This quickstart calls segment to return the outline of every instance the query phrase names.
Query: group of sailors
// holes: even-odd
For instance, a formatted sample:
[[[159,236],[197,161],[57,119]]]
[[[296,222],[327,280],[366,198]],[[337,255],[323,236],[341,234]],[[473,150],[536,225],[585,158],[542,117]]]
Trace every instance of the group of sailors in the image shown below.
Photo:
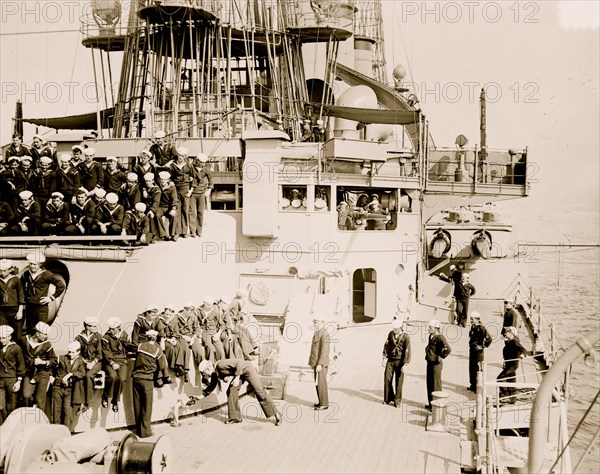
[[[344,200],[339,203],[336,209],[338,214],[338,228],[341,230],[386,230],[386,226],[391,219],[391,215],[387,209],[383,207],[378,194],[373,193],[370,197],[365,194],[361,195],[355,203],[351,202],[349,203]]]
[[[207,154],[201,153],[192,158],[185,147],[176,148],[166,141],[166,134],[159,130],[154,136],[151,146],[140,153],[136,164],[129,168],[121,166],[116,156],[105,157],[105,167],[96,158],[96,150],[84,144],[73,146],[71,152],[58,155],[39,135],[35,135],[31,147],[23,145],[21,136],[16,133],[0,164],[0,236],[73,236],[106,235],[111,236],[136,235],[136,244],[149,244],[157,239],[176,240],[180,237],[198,237],[202,235],[204,213],[213,185]]]
[[[48,338],[51,327],[47,322],[39,320],[33,326],[27,325],[27,335],[17,337],[15,331],[17,313],[3,312],[0,331],[0,422],[18,406],[36,406],[46,412],[54,423],[63,423],[73,432],[77,421],[77,417],[88,410],[100,372],[105,371],[101,407],[118,412],[123,387],[129,375],[132,379],[134,409],[138,434],[149,437],[154,387],[159,387],[166,383],[175,383],[178,377],[182,383],[189,383],[190,357],[196,369],[195,386],[202,386],[201,363],[205,361],[215,364],[222,360],[252,361],[259,353],[258,331],[248,310],[248,290],[240,288],[234,298],[205,296],[200,306],[191,301],[184,304],[182,309],[177,305],[166,305],[162,310],[156,305],[150,304],[135,320],[131,334],[126,333],[121,318],[112,317],[107,320],[107,331],[102,335],[98,320],[93,317],[84,318],[82,331],[67,345],[67,354],[57,357],[51,342]],[[128,364],[129,359],[135,359],[132,372],[128,375]],[[53,389],[51,399],[46,399],[49,387]]]

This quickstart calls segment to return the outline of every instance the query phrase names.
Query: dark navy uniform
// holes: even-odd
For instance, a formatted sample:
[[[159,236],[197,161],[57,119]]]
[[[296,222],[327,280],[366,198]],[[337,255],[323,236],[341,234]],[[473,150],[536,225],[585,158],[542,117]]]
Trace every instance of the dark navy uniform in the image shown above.
[[[432,392],[442,390],[442,377],[443,359],[447,357],[452,351],[445,338],[442,334],[430,334],[428,344],[425,349],[426,355],[427,368],[426,377],[428,402],[431,406],[432,396]]]
[[[121,396],[127,375],[127,356],[131,345],[128,333],[122,330],[118,337],[110,332],[105,333],[102,339],[102,348],[105,364],[104,364],[106,375],[105,386],[103,396],[103,400],[109,401],[109,397],[113,406],[117,404]],[[118,369],[113,366],[118,364]]]
[[[476,389],[476,383],[477,373],[479,369],[479,363],[484,361],[484,349],[490,346],[492,339],[489,333],[483,324],[477,323],[472,326],[469,333],[469,370],[470,390],[475,391]]]
[[[125,214],[123,222],[123,229],[127,235],[134,235],[138,238],[135,243],[139,245],[144,243],[149,244],[154,238],[150,231],[150,221],[147,215],[138,215],[135,210],[127,210]],[[142,236],[145,236],[145,242],[140,241]]]
[[[41,208],[39,203],[34,200],[27,207],[21,202],[17,207],[15,211],[15,215],[12,226],[10,228],[10,234],[15,235],[30,235],[35,236],[39,234],[39,229],[41,218]],[[23,229],[20,224],[26,224],[27,230]]]
[[[0,325],[7,325],[13,328],[14,332],[14,339],[17,340],[21,339],[22,320],[17,320],[16,317],[20,306],[25,305],[24,292],[21,281],[17,275],[11,275],[5,280],[0,277]]]
[[[96,233],[100,233],[100,223],[107,224],[107,234],[112,235],[121,235],[124,216],[124,208],[119,203],[112,209],[105,203],[97,207],[96,214],[96,224],[95,222]]]
[[[390,331],[383,348],[383,356],[387,358],[384,380],[384,403],[394,403],[398,408],[402,399],[402,391],[404,375],[403,369],[404,365],[409,363],[411,358],[410,339],[408,335],[404,333],[396,334],[394,331]]]
[[[77,168],[80,175],[81,184],[87,191],[91,191],[97,187],[101,187],[104,182],[104,171],[100,163],[94,161],[89,165],[84,162],[80,163]]]
[[[4,201],[0,200],[0,236],[4,236],[9,234],[11,226],[15,217],[13,209],[9,203]],[[0,192],[1,195],[1,189]]]
[[[34,276],[29,270],[25,271],[21,277],[21,281],[24,289],[26,309],[26,318],[28,331],[32,332],[39,321],[46,323],[48,322],[48,305],[40,302],[40,298],[48,296],[49,284],[53,284],[55,288],[55,292],[52,298],[56,300],[65,290],[65,285],[62,279],[50,272],[43,269]]]
[[[46,204],[44,215],[41,226],[43,233],[47,235],[63,235],[70,224],[70,219],[69,206],[66,202],[62,202],[59,206],[55,206],[54,202],[50,201]]]
[[[520,342],[516,335],[514,338],[506,341],[503,350],[504,367],[500,374],[496,377],[499,382],[514,383],[516,382],[516,372],[520,363],[520,357],[527,352]],[[503,401],[513,404],[516,402],[515,391],[515,387],[500,387],[500,397],[508,397]]]
[[[43,208],[51,196],[51,195],[56,189],[56,174],[54,171],[50,170],[43,171],[42,169],[36,169],[31,177],[29,181],[30,189]]]
[[[86,370],[84,382],[85,392],[85,397],[84,404],[88,406],[93,396],[94,384],[94,378],[102,368],[102,348],[101,335],[97,332],[89,334],[89,335],[83,332],[75,337],[75,340],[79,342],[81,346],[81,356],[86,364],[91,363],[95,364],[89,370],[86,365]]]
[[[52,422],[56,424],[63,424],[73,433],[76,420],[74,414],[76,407],[84,403],[84,380],[86,371],[85,362],[81,356],[79,356],[72,360],[66,355],[61,355],[58,360],[58,364],[55,371],[55,378],[53,386],[53,417]],[[64,377],[70,372],[72,375],[65,384]]]
[[[256,398],[259,402],[266,417],[269,418],[276,415],[277,411],[267,391],[263,388],[259,376],[251,362],[246,361],[239,359],[223,359],[216,364],[215,369],[218,378],[222,380],[226,377],[240,377],[240,384],[236,386],[230,385],[227,390],[228,400],[228,416],[229,420],[241,420],[242,416],[239,404],[239,391],[242,384],[246,381],[252,390],[256,394]],[[212,381],[205,393],[213,390],[216,384],[215,381]]]
[[[152,436],[151,423],[153,400],[154,381],[158,372],[164,372],[168,369],[166,359],[159,345],[153,341],[148,341],[139,344],[134,367],[132,372],[133,394],[133,399],[136,429],[137,434],[142,438]]]
[[[58,362],[57,357],[51,344],[49,341],[39,342],[32,336],[26,336],[20,340],[25,362],[26,370],[23,386],[23,396],[26,406],[31,406],[32,401],[40,410],[45,410],[46,404],[46,396],[50,374],[54,369]],[[42,359],[45,363],[38,365],[35,364],[35,357]]]
[[[55,190],[63,194],[65,202],[71,204],[72,198],[81,185],[80,176],[77,170],[69,165],[66,169],[60,168],[56,171],[56,181]]]
[[[206,166],[194,168],[193,179],[191,184],[192,188],[192,195],[190,199],[190,232],[194,233],[198,236],[202,236],[204,217],[204,213],[206,209],[206,193],[208,190],[213,188],[213,180],[211,172],[207,170]]]
[[[214,363],[216,360],[225,359],[224,347],[220,337],[220,331],[224,328],[224,324],[220,310],[216,305],[205,306],[199,307],[200,317],[200,324],[202,331],[202,340],[206,350],[206,357]]]
[[[138,346],[139,344],[147,341],[146,331],[151,330],[156,330],[158,333],[158,338],[164,337],[164,329],[163,324],[159,317],[155,317],[154,319],[150,321],[143,315],[139,315],[136,320],[135,320],[131,338],[131,342],[134,346]]]
[[[66,232],[72,235],[83,235],[81,234],[89,235],[93,226],[96,214],[96,204],[91,199],[87,199],[84,205],[82,206],[76,202],[70,206],[71,225],[67,227]],[[81,230],[78,226],[83,226],[83,233]]]
[[[18,394],[12,390],[18,378],[22,379],[26,372],[26,368],[22,349],[15,343],[11,341],[5,346],[0,349],[0,424],[4,421],[4,417],[8,416],[16,407]]]

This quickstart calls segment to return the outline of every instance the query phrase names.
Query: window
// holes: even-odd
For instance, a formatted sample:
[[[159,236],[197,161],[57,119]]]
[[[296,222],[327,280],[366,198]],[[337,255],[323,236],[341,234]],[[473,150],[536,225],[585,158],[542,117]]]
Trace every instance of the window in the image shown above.
[[[398,206],[398,190],[394,189],[368,188],[346,188],[340,187],[337,191],[338,230],[365,231],[375,230],[379,231],[396,229]]]
[[[295,186],[289,185],[281,186],[280,209],[284,211],[307,211],[307,186],[305,185]]]
[[[373,268],[356,269],[353,274],[352,285],[352,315],[354,323],[372,322],[376,316],[376,300],[377,296],[376,285],[376,272]]]

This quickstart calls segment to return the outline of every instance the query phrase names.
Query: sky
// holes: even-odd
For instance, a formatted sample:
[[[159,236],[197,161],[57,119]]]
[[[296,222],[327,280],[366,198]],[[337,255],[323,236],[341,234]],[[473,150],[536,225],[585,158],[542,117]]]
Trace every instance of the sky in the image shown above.
[[[528,206],[544,209],[599,209],[600,150],[598,132],[600,128],[599,73],[599,2],[503,1],[424,2],[383,0],[384,31],[389,79],[394,66],[401,63],[408,73],[405,80],[419,98],[430,124],[430,131],[437,146],[453,146],[457,134],[466,134],[471,146],[479,143],[479,90],[484,87],[488,96],[487,111],[488,148],[528,148],[532,186]],[[42,117],[91,112],[96,110],[91,52],[81,45],[79,18],[89,12],[88,2],[71,0],[42,2],[3,0],[0,4],[0,54],[2,61],[0,76],[2,103],[0,114],[0,143],[10,141],[15,99],[23,99],[25,116]],[[113,74],[118,77],[119,58],[117,54],[113,61]]]

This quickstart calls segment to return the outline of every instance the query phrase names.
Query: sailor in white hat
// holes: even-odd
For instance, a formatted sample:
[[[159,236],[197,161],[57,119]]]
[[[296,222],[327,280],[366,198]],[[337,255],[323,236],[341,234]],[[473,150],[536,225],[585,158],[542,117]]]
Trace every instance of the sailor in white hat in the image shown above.
[[[186,301],[183,308],[178,315],[178,320],[180,332],[183,339],[188,345],[192,352],[194,363],[197,366],[206,356],[206,352],[201,342],[202,340],[200,323],[198,314],[196,310],[196,304],[192,301]]]
[[[160,190],[161,194],[159,206],[156,212],[156,222],[158,225],[159,236],[164,240],[177,240],[181,231],[180,219],[181,217],[179,200],[177,196],[177,191],[173,183],[170,180],[172,174],[167,171],[161,171],[159,174],[159,181],[158,186]]]
[[[194,161],[192,160],[193,173],[191,185],[190,210],[190,231],[191,235],[201,237],[202,235],[204,220],[204,215],[213,187],[213,176],[207,164],[208,160],[208,156],[203,153],[199,153]]]
[[[428,344],[425,350],[425,356],[427,364],[426,380],[427,384],[428,405],[427,408],[430,409],[433,398],[432,392],[442,390],[442,376],[443,360],[450,354],[451,349],[446,340],[440,331],[441,326],[440,321],[434,319],[429,321],[428,325],[429,337]]]
[[[138,316],[134,323],[134,327],[132,333],[132,344],[137,345],[147,340],[147,331],[152,330],[160,330],[161,323],[158,316],[159,308],[156,304],[152,303],[147,305],[143,313]]]
[[[103,356],[105,360],[105,369],[106,375],[105,382],[105,386],[102,397],[102,406],[108,409],[109,399],[111,403],[111,408],[113,412],[118,412],[119,408],[118,404],[127,378],[127,349],[130,345],[130,341],[128,333],[122,330],[122,320],[118,317],[111,317],[107,319],[108,329],[102,338]]]
[[[16,332],[16,340],[20,340],[21,336],[22,321],[24,304],[23,303],[23,294],[22,285],[16,268],[13,261],[6,259],[0,259],[0,277],[2,280],[2,305],[0,305],[0,324],[10,324]]]
[[[58,276],[47,270],[43,269],[41,265],[45,262],[45,258],[43,254],[39,253],[31,253],[26,256],[29,263],[28,267],[21,277],[23,284],[25,296],[27,326],[30,333],[39,321],[47,322],[49,310],[48,305],[53,302],[56,298],[60,297],[65,290],[65,284],[63,278]],[[51,285],[54,286],[54,293],[50,294]]]
[[[392,329],[388,334],[383,349],[383,363],[385,367],[384,384],[384,403],[399,407],[401,406],[404,374],[403,367],[409,363],[411,358],[410,337],[403,332],[403,325],[401,319],[394,319],[391,324]]]
[[[97,211],[97,220],[99,229],[102,234],[111,235],[120,235],[122,231],[122,227],[125,213],[123,206],[118,203],[118,198],[117,193],[106,193],[105,204],[101,205]]]
[[[497,377],[497,381],[503,383],[515,383],[517,370],[520,364],[520,359],[529,353],[522,345],[517,335],[517,329],[513,326],[508,326],[503,329],[503,334],[505,345],[503,349],[504,367]],[[500,387],[500,399],[501,403],[508,403],[513,404],[516,402],[515,387]]]
[[[79,165],[78,168],[81,178],[81,185],[89,192],[104,185],[104,171],[102,165],[94,159],[96,151],[94,148],[86,148],[84,151],[84,162]]]
[[[22,348],[26,366],[26,373],[23,383],[23,397],[25,401],[25,405],[29,407],[34,404],[38,407],[46,407],[46,394],[51,373],[57,364],[58,360],[51,343],[48,339],[50,328],[46,323],[40,321],[30,328],[33,334],[24,338]]]
[[[13,224],[9,229],[9,232],[13,235],[38,235],[39,233],[41,210],[40,204],[35,200],[32,191],[26,190],[18,193],[19,203],[15,213]]]
[[[157,131],[154,135],[153,143],[150,147],[150,152],[151,152],[157,166],[165,166],[168,162],[173,160],[176,154],[176,152],[172,144],[166,142],[166,134],[162,131]]]
[[[68,226],[70,225],[70,216],[68,204],[64,202],[64,196],[61,192],[55,191],[51,195],[45,207],[43,220],[41,225],[42,233],[46,235],[64,235]]]
[[[150,229],[150,222],[148,217],[146,214],[147,207],[145,203],[141,202],[134,203],[134,209],[126,211],[123,223],[122,235],[135,235],[136,237],[135,245],[146,245],[154,242],[154,239]]]
[[[19,168],[20,170],[23,174],[28,183],[29,181],[33,175],[33,171],[32,165],[33,161],[31,156],[26,155],[21,157],[20,156],[20,161]]]
[[[72,204],[72,200],[75,193],[80,186],[80,175],[76,168],[76,164],[72,161],[71,155],[65,153],[65,154],[60,155],[59,162],[59,166],[56,172],[56,178],[55,182],[57,191],[61,192],[64,196],[64,200],[69,206]]]
[[[25,370],[22,351],[20,346],[11,340],[14,332],[13,327],[6,325],[0,325],[0,350],[2,354],[2,362],[0,365],[0,380],[3,382],[0,385],[0,424],[4,422],[4,418],[8,415],[16,408],[17,402],[17,397],[20,390]]]
[[[84,328],[82,332],[74,339],[81,344],[81,351],[83,359],[85,363],[85,375],[84,380],[85,396],[82,404],[78,411],[81,413],[87,410],[92,399],[94,387],[94,379],[97,374],[102,368],[102,338],[99,332],[99,322],[97,318],[92,316],[84,317],[83,322]]]
[[[492,341],[491,336],[484,325],[481,322],[480,312],[475,311],[470,312],[471,326],[469,333],[469,380],[470,384],[468,390],[476,393],[477,379],[477,373],[480,369],[480,363],[484,361],[484,352],[485,348],[489,347]]]
[[[208,357],[213,362],[220,360],[225,359],[225,352],[223,344],[221,340],[221,331],[225,329],[225,325],[221,317],[221,313],[219,309],[215,304],[215,298],[210,295],[206,295],[203,299],[203,304],[198,310],[200,314],[200,323],[202,331],[202,338],[204,345],[207,349]]]
[[[161,348],[156,342],[159,332],[154,329],[148,329],[145,334],[146,340],[138,345],[135,363],[131,374],[132,382],[134,413],[136,428],[136,433],[140,438],[145,438],[153,435],[151,428],[151,419],[153,403],[154,386],[160,387],[165,383],[171,383],[171,377],[166,375],[168,370],[166,358]]]
[[[72,341],[67,346],[67,354],[59,356],[53,388],[53,411],[55,422],[62,422],[72,433],[75,426],[75,417],[73,416],[75,412],[81,412],[80,408],[83,402],[84,392],[84,384],[85,364],[81,354],[81,347],[80,343],[76,341]]]

